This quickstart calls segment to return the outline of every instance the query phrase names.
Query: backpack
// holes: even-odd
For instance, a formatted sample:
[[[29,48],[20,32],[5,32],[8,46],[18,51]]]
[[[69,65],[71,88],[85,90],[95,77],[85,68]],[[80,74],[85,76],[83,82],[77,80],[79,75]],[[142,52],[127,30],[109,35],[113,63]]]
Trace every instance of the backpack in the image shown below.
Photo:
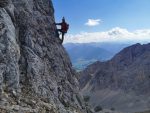
[[[67,33],[67,32],[69,28],[69,23],[68,25],[65,21],[65,23],[62,23],[62,27],[61,30],[66,33]]]

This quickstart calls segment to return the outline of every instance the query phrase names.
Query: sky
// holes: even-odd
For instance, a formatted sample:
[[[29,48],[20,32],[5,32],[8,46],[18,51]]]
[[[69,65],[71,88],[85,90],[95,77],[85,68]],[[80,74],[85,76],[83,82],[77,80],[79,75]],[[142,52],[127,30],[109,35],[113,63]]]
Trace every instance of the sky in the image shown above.
[[[56,22],[60,22],[63,16],[67,19],[66,20],[69,24],[69,31],[66,36],[65,39],[65,43],[71,43],[69,42],[80,43],[101,42],[106,42],[111,41],[122,42],[126,41],[127,42],[133,41],[134,42],[142,42],[146,43],[150,42],[150,0],[52,0],[55,10],[55,18]]]

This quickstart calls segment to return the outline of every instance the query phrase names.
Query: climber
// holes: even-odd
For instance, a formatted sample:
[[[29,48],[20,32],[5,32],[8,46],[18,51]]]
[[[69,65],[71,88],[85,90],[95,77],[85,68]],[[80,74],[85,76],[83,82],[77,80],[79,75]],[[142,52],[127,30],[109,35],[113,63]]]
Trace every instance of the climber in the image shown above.
[[[69,28],[69,23],[68,25],[65,21],[65,18],[63,16],[62,21],[61,23],[55,23],[55,25],[60,25],[61,27],[61,29],[57,29],[57,32],[59,38],[59,31],[62,35],[61,44],[63,43],[65,32],[66,34]]]

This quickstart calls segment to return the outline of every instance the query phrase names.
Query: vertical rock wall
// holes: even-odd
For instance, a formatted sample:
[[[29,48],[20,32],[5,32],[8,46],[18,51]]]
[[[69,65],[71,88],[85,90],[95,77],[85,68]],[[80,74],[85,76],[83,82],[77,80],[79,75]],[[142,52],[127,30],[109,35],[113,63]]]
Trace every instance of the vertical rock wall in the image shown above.
[[[6,0],[1,0],[0,3],[0,87],[1,91],[0,93],[2,98],[6,98],[5,101],[9,106],[13,105],[9,101],[13,102],[17,101],[19,103],[18,107],[23,111],[37,112],[41,113],[41,110],[45,108],[42,106],[47,106],[48,113],[58,112],[63,113],[69,113],[77,112],[81,112],[83,107],[82,102],[78,93],[78,82],[76,76],[76,74],[73,69],[69,58],[64,48],[60,43],[60,39],[55,35],[56,27],[54,23],[55,22],[54,15],[54,11],[53,6],[51,0],[14,0],[10,1]],[[2,110],[11,111],[4,107],[2,108],[0,107]],[[32,109],[30,109],[26,106],[31,106]],[[27,105],[30,103],[32,105]],[[27,107],[25,111],[25,107]]]
[[[19,66],[18,62],[20,57],[20,50],[18,45],[16,41],[17,38],[15,32],[15,28],[14,24],[11,19],[11,18],[7,12],[4,8],[1,8],[0,11],[0,79],[1,77],[0,84],[1,84],[0,87],[2,93],[4,89],[7,91],[15,94],[19,89]]]

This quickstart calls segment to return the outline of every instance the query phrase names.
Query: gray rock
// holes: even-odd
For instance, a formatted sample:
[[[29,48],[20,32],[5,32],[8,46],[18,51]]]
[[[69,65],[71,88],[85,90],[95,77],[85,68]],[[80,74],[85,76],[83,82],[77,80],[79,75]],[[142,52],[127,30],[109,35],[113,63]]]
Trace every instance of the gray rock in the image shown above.
[[[0,7],[2,7],[2,8],[7,6],[10,2],[10,0],[1,0],[0,3]]]
[[[89,66],[82,72],[81,73],[80,84],[82,89],[82,93],[85,95],[89,95],[91,100],[92,105],[96,106],[97,105],[101,105],[107,108],[115,107],[117,109],[126,113],[141,111],[147,110],[149,108],[150,94],[150,44],[146,44],[142,45],[140,44],[136,44],[122,50],[122,51],[117,54],[110,60],[105,62],[101,62],[99,61]]]
[[[4,8],[0,8],[0,93],[2,98],[5,98],[7,106],[1,106],[2,101],[0,101],[0,112],[18,112],[25,113],[23,112],[40,113],[73,113],[76,111],[84,113],[86,111],[83,110],[84,102],[82,102],[83,105],[80,104],[78,100],[74,95],[78,95],[79,85],[76,72],[72,69],[72,65],[68,56],[64,48],[60,43],[60,39],[55,35],[56,27],[54,23],[55,22],[54,15],[54,11],[53,6],[51,0],[13,0],[9,2],[2,0],[0,2],[0,7],[6,7]],[[15,107],[18,103],[17,108]]]
[[[5,9],[1,9],[0,12],[1,17],[0,18],[0,26],[1,24],[0,34],[1,38],[0,39],[0,49],[1,59],[0,57],[1,62],[0,64],[1,68],[1,72],[0,76],[1,80],[1,84],[5,83],[4,85],[0,85],[1,89],[3,89],[2,87],[5,85],[5,90],[13,92],[12,91],[18,92],[17,91],[19,88],[19,67],[18,63],[20,56],[20,52],[19,47],[16,41],[15,28],[12,22],[10,17]]]

